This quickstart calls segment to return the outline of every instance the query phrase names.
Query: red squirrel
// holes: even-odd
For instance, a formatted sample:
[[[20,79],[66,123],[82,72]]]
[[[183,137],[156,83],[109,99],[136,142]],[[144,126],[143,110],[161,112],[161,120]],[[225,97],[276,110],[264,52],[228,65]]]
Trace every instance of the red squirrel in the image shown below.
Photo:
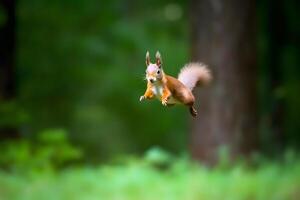
[[[181,70],[179,74],[177,79],[173,77],[166,74],[163,70],[162,65],[162,61],[160,53],[157,50],[156,55],[156,62],[151,64],[150,60],[150,56],[148,51],[146,54],[146,65],[147,67],[146,72],[147,88],[144,94],[140,97],[140,101],[143,101],[145,99],[152,99],[155,97],[161,101],[163,106],[171,106],[177,104],[182,104],[188,107],[190,112],[193,117],[197,117],[197,112],[194,106],[195,98],[192,92],[195,86],[203,86],[208,84],[212,80],[212,76],[210,71],[207,66],[201,63],[189,63],[184,66]]]

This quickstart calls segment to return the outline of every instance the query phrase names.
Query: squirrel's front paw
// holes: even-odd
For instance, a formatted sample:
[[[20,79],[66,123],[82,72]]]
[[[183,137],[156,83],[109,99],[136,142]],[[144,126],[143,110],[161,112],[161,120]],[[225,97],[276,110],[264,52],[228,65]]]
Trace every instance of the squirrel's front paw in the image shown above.
[[[162,105],[167,106],[167,101],[169,100],[165,99],[162,99]]]
[[[139,97],[141,98],[138,100],[142,101],[146,98],[145,97],[144,95]]]

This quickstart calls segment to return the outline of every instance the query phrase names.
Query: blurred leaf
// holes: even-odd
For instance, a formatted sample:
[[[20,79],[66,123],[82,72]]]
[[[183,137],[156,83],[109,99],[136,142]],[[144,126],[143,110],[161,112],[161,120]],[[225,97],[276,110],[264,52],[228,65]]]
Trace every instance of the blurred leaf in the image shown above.
[[[167,152],[158,147],[154,147],[150,149],[145,153],[144,160],[150,163],[151,164],[167,164],[172,160],[172,156]]]
[[[4,101],[6,102],[0,101],[0,127],[5,127],[3,126],[12,127],[17,127],[29,121],[30,118],[27,112],[15,101]]]

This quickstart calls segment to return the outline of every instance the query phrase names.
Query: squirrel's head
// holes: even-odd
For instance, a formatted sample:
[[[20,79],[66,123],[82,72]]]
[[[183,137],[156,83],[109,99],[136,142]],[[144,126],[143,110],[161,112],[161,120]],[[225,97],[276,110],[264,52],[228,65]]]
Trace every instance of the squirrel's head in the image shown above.
[[[146,78],[148,82],[154,83],[163,79],[163,73],[161,57],[160,53],[157,50],[156,55],[156,61],[155,63],[151,63],[150,60],[150,56],[148,51],[147,50],[146,57],[146,67],[147,65],[146,74]]]

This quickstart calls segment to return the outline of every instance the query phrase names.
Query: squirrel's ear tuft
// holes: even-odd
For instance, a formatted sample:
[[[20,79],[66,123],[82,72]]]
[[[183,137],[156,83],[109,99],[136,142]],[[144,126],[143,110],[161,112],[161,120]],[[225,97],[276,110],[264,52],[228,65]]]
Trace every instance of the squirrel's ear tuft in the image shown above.
[[[146,65],[148,66],[150,63],[150,55],[148,50],[146,53]]]
[[[160,67],[161,67],[162,61],[161,56],[158,50],[156,53],[156,65]]]

